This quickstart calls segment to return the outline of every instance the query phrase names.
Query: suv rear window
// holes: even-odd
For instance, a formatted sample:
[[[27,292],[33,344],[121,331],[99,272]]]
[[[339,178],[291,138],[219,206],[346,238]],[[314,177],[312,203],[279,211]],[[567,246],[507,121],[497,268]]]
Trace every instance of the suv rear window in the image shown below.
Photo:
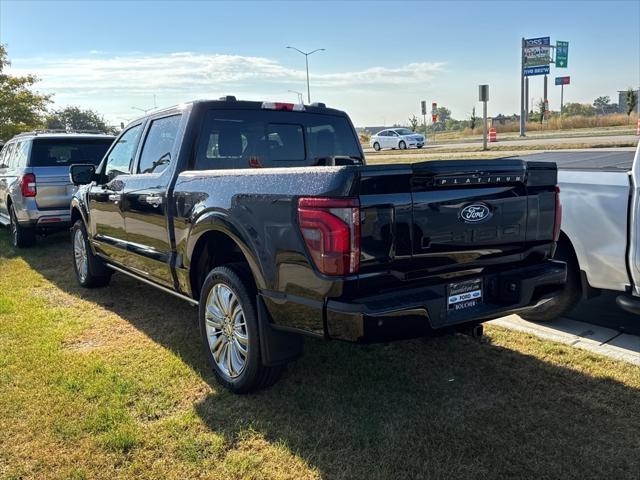
[[[309,166],[327,164],[327,157],[349,157],[358,162],[362,159],[358,141],[347,118],[337,115],[259,110],[211,110],[206,115],[199,142],[194,168],[198,170],[261,167]]]
[[[32,167],[67,166],[72,164],[85,163],[91,163],[97,166],[114,140],[110,138],[79,139],[75,138],[48,138],[46,139],[34,139],[31,152],[31,156],[29,164]]]

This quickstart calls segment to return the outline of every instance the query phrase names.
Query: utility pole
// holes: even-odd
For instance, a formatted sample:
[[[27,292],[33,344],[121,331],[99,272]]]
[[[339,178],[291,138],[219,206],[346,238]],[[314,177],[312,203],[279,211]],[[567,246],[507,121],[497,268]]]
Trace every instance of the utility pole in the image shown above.
[[[314,53],[318,52],[319,51],[325,51],[325,49],[324,48],[320,48],[309,52],[304,52],[295,47],[287,46],[286,48],[295,50],[304,55],[305,57],[306,71],[307,89],[308,97],[308,101],[309,105],[311,103],[310,96],[310,89],[309,74],[308,57]]]
[[[525,87],[524,64],[525,59],[524,57],[525,39],[526,38],[522,37],[521,50],[521,68],[520,72],[521,78],[521,94],[520,117],[520,136],[522,137],[526,136],[526,131],[525,114],[526,116],[525,107]]]

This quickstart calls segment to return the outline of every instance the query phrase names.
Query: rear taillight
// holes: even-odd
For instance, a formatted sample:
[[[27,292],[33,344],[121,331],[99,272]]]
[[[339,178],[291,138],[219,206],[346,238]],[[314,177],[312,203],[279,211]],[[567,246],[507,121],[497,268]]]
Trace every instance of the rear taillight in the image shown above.
[[[36,184],[36,176],[32,173],[28,173],[23,175],[20,181],[20,185],[21,193],[23,197],[35,197],[37,193]]]
[[[308,251],[317,269],[325,275],[345,275],[357,273],[359,269],[360,255],[360,214],[359,201],[355,199],[340,199],[317,197],[299,198],[298,205],[298,218],[300,229]]]
[[[555,216],[553,237],[556,243],[559,239],[561,229],[562,213],[562,206],[560,200],[560,187],[556,185],[555,190],[556,194],[555,197]]]

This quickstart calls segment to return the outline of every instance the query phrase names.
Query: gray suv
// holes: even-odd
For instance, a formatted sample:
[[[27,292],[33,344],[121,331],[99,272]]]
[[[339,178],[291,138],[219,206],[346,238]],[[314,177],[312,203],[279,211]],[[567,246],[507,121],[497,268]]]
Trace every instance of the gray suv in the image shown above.
[[[6,143],[0,153],[0,224],[10,226],[12,243],[16,247],[26,247],[35,243],[35,233],[56,230],[70,226],[70,201],[76,189],[69,179],[69,166],[78,163],[91,163],[98,165],[115,137],[103,134],[32,132],[17,135]]]

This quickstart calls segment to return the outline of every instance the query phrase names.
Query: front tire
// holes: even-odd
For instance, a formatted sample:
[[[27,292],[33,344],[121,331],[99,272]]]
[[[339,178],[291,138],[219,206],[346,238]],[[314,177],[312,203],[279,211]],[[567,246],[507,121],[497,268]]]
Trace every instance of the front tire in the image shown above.
[[[535,322],[550,322],[564,315],[573,309],[580,299],[582,294],[579,265],[572,248],[567,240],[559,243],[554,258],[555,259],[567,262],[567,280],[562,290],[554,297],[541,306],[531,309],[519,315],[524,319]]]
[[[103,261],[92,253],[88,240],[86,229],[82,220],[78,220],[73,226],[71,230],[72,249],[74,269],[78,283],[83,287],[88,288],[94,288],[106,286],[110,282],[111,276],[111,271],[105,266]]]
[[[401,150],[405,150],[406,148],[406,143],[404,141],[400,141],[398,145],[398,148]]]
[[[381,149],[380,144],[377,142],[376,141],[373,145],[374,150],[376,151],[380,151]]]
[[[16,248],[24,248],[33,246],[36,240],[35,235],[35,230],[31,228],[20,226],[16,215],[14,206],[12,204],[9,209],[10,219],[10,230],[12,245]]]
[[[273,384],[279,377],[282,366],[268,367],[263,365],[261,357],[255,287],[250,271],[242,264],[229,264],[213,269],[207,276],[201,289],[199,312],[199,322],[206,356],[219,383],[231,391],[239,394],[252,392]]]

